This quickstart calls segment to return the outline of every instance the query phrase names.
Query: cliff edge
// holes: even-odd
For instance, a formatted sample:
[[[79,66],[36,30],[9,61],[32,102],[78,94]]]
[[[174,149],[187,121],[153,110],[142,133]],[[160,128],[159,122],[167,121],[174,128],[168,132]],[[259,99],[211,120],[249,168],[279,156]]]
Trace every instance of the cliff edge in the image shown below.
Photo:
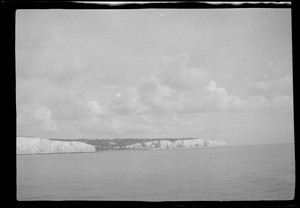
[[[90,152],[110,150],[130,150],[171,149],[194,148],[214,147],[223,146],[227,146],[226,142],[217,141],[200,139],[195,138],[185,139],[118,139],[92,139],[90,140],[86,139],[68,140],[50,139],[46,139],[34,137],[17,137],[17,154],[36,154],[59,153],[69,153]]]
[[[63,153],[84,152],[94,152],[96,148],[92,145],[87,144],[82,142],[70,141],[58,141],[33,137],[34,138],[26,137],[17,137],[17,154],[32,154],[59,153]]]

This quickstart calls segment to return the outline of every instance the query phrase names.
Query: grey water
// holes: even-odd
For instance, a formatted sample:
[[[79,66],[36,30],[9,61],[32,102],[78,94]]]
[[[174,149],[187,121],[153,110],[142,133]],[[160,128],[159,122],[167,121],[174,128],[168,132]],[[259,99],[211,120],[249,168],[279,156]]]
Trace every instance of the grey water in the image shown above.
[[[92,153],[36,155],[17,155],[17,200],[21,201],[50,200],[73,200],[154,201],[215,201],[290,200],[294,198],[295,184],[295,157],[293,144],[224,147],[189,149],[165,150],[108,151]]]

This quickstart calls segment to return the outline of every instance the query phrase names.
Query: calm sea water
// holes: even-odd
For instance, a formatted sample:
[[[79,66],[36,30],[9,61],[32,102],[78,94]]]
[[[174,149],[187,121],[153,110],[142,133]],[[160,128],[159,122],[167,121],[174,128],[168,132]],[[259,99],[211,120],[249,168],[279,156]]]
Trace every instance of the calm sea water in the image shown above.
[[[292,144],[272,145],[191,149],[144,151],[112,151],[96,153],[37,155],[17,155],[17,200],[109,200],[176,201],[198,201],[215,200],[219,201],[254,200],[290,200],[294,198],[295,182],[295,168],[294,147]]]

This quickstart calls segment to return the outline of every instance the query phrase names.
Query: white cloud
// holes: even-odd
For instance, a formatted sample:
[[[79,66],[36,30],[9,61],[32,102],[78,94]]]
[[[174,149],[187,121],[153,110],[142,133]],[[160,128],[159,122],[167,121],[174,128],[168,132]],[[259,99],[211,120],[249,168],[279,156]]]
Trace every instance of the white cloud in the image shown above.
[[[220,110],[230,109],[251,110],[262,110],[271,111],[275,113],[290,111],[292,110],[293,106],[292,96],[288,95],[276,94],[269,98],[265,96],[260,95],[250,96],[248,98],[242,99],[235,95],[230,95],[224,88],[218,87],[213,80],[207,87],[207,89],[219,98],[214,101],[220,104]],[[289,77],[285,77],[284,79],[280,79],[277,83],[281,83],[283,86],[287,82],[289,82]],[[273,86],[273,82],[268,83]]]
[[[217,85],[215,80],[211,78],[210,74],[205,70],[198,67],[190,67],[190,57],[188,53],[183,53],[172,57],[168,56],[162,56],[163,63],[160,67],[160,71],[156,75],[152,74],[147,78],[142,79],[141,91],[140,93],[144,102],[150,105],[152,110],[156,113],[172,113],[176,112],[181,113],[196,113],[216,111],[237,108],[242,108],[247,105],[247,101],[243,100],[237,96],[229,93],[226,89]]]
[[[189,62],[190,56],[187,52],[183,52],[174,56],[170,56],[164,55],[161,57],[163,62],[168,65],[173,64],[171,63],[175,63],[180,66],[184,66],[185,65]]]
[[[110,101],[108,105],[109,109],[114,112],[122,114],[129,114],[136,113],[138,114],[143,113],[147,111],[149,107],[147,106],[141,101],[141,97],[137,89],[132,87],[128,87],[124,92],[118,92]]]
[[[162,114],[170,113],[174,111],[176,111],[176,109],[180,108],[181,103],[180,102],[180,97],[181,93],[176,90],[171,88],[168,86],[164,85],[160,79],[154,75],[151,75],[147,78],[143,78],[140,90],[141,98],[144,103],[150,107],[149,110],[151,113]]]
[[[104,112],[102,107],[100,106],[99,105],[95,100],[92,100],[88,102],[88,106],[92,114],[92,116],[98,117],[99,116],[103,114],[103,112]]]
[[[149,105],[150,109],[149,113],[153,113],[157,115],[162,114],[169,114],[170,116],[176,113],[185,114],[210,112],[232,110],[268,110],[277,108],[276,112],[285,111],[291,109],[292,103],[289,96],[276,95],[275,97],[269,98],[262,96],[255,95],[242,98],[234,94],[230,93],[223,87],[218,86],[215,80],[211,79],[206,85],[200,88],[183,91],[166,85],[157,77],[152,75],[148,78],[144,78],[142,81],[141,93],[142,101],[148,105]]]
[[[154,75],[151,75],[147,78],[142,78],[142,84],[140,90],[141,97],[143,102],[150,106],[151,113],[159,114],[164,113],[164,114],[181,113],[197,113],[217,111],[231,109],[238,109],[247,107],[248,102],[242,99],[235,95],[231,94],[224,88],[217,86],[216,81],[212,79],[209,81],[205,81],[206,85],[203,86],[204,82],[200,83],[198,88],[193,88],[182,90],[176,87],[168,85],[169,83],[162,80],[158,77]],[[192,73],[196,73],[195,75],[188,78],[194,77],[194,79],[200,81],[197,77],[197,73],[192,70],[191,71]],[[208,73],[206,77],[209,77]]]
[[[292,96],[284,95],[277,95],[273,97],[270,100],[268,107],[270,112],[280,112],[289,113],[293,113],[293,100]]]
[[[273,96],[277,94],[287,95],[291,95],[293,91],[293,79],[291,74],[287,74],[287,75],[280,77],[276,79],[271,80],[267,80],[256,82],[254,83],[252,91],[256,94],[259,94],[267,96]]]
[[[233,128],[240,132],[235,140],[244,139],[244,130],[250,130],[249,142],[258,131],[273,131],[274,127],[272,123],[276,115],[278,125],[274,128],[279,129],[281,124],[285,125],[286,117],[291,115],[293,101],[292,92],[290,24],[290,11],[268,13],[257,11],[243,14],[225,11],[209,13],[174,11],[164,13],[164,21],[154,12],[90,12],[67,13],[63,11],[24,11],[18,14],[16,41],[17,66],[16,73],[16,92],[18,128],[21,134],[51,136],[80,135],[84,137],[113,137],[117,134],[122,136],[135,135],[179,136],[183,135],[198,136],[209,128],[207,136],[216,137],[218,130],[231,132]],[[240,120],[246,120],[244,115],[248,115],[249,122],[240,130]],[[144,16],[149,24],[145,24],[144,18],[139,18]],[[257,126],[251,129],[248,124]],[[239,24],[244,21],[251,24]],[[218,122],[220,128],[214,128]],[[254,91],[249,94],[250,87]],[[237,127],[229,126],[235,123]],[[100,26],[94,28],[95,23]],[[187,51],[180,54],[180,50]],[[254,119],[253,114],[258,114]]]
[[[212,105],[217,105],[217,107],[221,110],[223,110],[229,108],[230,103],[234,98],[228,94],[226,90],[225,89],[221,87],[217,87],[216,82],[213,80],[211,80],[209,84],[205,88],[208,93],[207,99],[211,102]]]
[[[208,72],[200,68],[196,67],[189,67],[189,61],[190,57],[188,53],[183,53],[172,57],[164,56],[162,57],[163,63],[159,75],[161,82],[165,85],[177,90],[192,90],[197,88],[202,87],[208,83],[210,78]]]
[[[209,84],[205,88],[207,92],[209,92],[208,96],[208,100],[210,100],[210,102],[214,102],[217,106],[219,110],[234,109],[247,109],[249,106],[249,101],[245,99],[242,99],[236,95],[232,94],[229,94],[229,93],[226,89],[222,87],[218,87],[215,81],[213,80],[211,80]]]
[[[149,75],[151,76],[147,79],[142,79],[143,83],[143,90],[145,90],[150,89],[147,91],[154,91],[154,93],[152,99],[157,100],[163,100],[169,98],[171,95],[171,88],[162,84],[160,80],[154,75]]]
[[[44,106],[41,106],[39,107],[33,111],[32,116],[38,123],[45,132],[53,132],[58,131],[58,127],[55,121],[52,119],[51,110]]]

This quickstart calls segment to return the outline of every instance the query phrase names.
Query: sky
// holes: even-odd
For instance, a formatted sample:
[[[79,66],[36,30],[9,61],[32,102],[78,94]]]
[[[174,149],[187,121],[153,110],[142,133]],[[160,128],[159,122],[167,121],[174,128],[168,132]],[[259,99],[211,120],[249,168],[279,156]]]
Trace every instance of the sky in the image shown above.
[[[37,10],[17,10],[16,17],[16,87],[17,135],[67,139],[84,138],[90,139],[121,138],[200,138],[226,142],[231,145],[244,145],[294,142],[291,13],[291,9],[252,9],[142,9],[120,10],[69,10],[59,9]]]

